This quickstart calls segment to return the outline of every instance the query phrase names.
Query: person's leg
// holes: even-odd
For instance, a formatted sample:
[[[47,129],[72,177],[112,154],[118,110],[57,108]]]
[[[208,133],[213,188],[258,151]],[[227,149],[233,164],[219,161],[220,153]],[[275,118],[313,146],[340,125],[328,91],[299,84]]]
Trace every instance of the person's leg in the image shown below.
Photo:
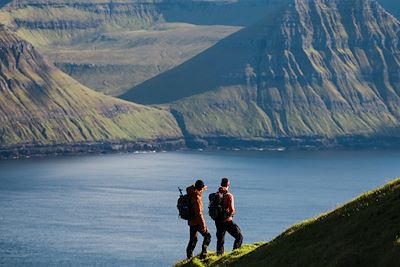
[[[187,257],[189,260],[192,256],[193,258],[193,252],[196,246],[197,242],[197,227],[193,226],[190,226],[190,239],[187,248],[186,253],[187,251]]]
[[[239,226],[232,221],[228,223],[226,228],[228,233],[235,238],[235,243],[234,241],[233,249],[236,249],[241,247],[243,241],[243,237],[240,229]]]
[[[216,235],[217,237],[217,255],[222,255],[224,252],[224,240],[226,231],[225,227],[225,223],[221,222],[223,223],[216,223],[216,227],[217,231]]]
[[[207,253],[207,249],[211,241],[211,235],[207,228],[204,232],[200,232],[203,237],[202,250],[201,257],[206,257]]]

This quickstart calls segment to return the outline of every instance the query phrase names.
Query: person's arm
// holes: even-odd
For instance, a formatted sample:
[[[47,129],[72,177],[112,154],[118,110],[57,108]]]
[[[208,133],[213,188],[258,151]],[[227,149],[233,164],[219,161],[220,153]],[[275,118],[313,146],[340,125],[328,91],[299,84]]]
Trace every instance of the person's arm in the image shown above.
[[[199,194],[199,196],[197,198],[196,204],[198,212],[198,220],[200,220],[200,226],[201,232],[203,232],[207,231],[207,228],[203,213],[201,211],[203,210],[203,206],[201,196],[201,194]]]
[[[232,194],[229,194],[229,206],[228,210],[231,216],[234,216],[236,212],[234,202],[234,198]]]
[[[193,203],[193,216],[196,217],[202,216],[201,215],[200,209],[201,201],[200,203],[201,199],[198,195],[194,195],[195,201]]]

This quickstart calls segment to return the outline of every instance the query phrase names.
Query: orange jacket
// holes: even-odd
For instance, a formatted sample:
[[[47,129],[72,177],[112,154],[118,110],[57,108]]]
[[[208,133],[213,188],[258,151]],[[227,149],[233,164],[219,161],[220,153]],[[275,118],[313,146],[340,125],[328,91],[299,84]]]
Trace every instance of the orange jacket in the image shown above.
[[[191,186],[186,189],[186,191],[190,198],[190,206],[192,217],[193,218],[188,221],[189,226],[195,226],[200,225],[202,229],[202,230],[206,230],[206,225],[205,220],[203,214],[203,206],[201,194],[206,190],[200,190],[202,191],[197,190],[194,186]]]
[[[219,189],[219,193],[225,194],[223,201],[223,208],[225,208],[228,215],[229,213],[230,215],[226,220],[225,218],[224,222],[228,222],[233,220],[233,216],[237,213],[236,212],[234,204],[234,198],[232,194],[228,191],[228,188],[224,187],[220,187]]]

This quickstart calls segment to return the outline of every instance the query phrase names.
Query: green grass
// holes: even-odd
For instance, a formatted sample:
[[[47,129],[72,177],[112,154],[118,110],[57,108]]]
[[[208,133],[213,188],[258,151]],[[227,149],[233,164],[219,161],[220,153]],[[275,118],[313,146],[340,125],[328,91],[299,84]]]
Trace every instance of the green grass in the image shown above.
[[[53,5],[59,1],[43,1],[41,5],[27,5],[18,8],[8,7],[0,10],[0,23],[7,25],[14,30],[22,38],[30,42],[68,74],[90,88],[108,95],[119,95],[148,79],[176,66],[214,44],[219,40],[235,31],[241,27],[217,25],[207,26],[180,23],[166,23],[162,15],[144,8],[149,5],[141,5],[132,1],[119,1],[115,7],[112,15],[108,14],[109,1],[91,1],[84,6],[80,5],[74,5],[74,0]],[[54,26],[45,28],[38,26],[44,24]]]
[[[400,178],[374,191],[366,193],[345,205],[318,217],[304,221],[295,225],[270,242],[262,245],[246,246],[243,251],[234,252],[219,258],[213,254],[202,262],[197,258],[187,262],[181,262],[175,266],[269,266],[303,266],[312,267],[329,266],[334,267],[373,266],[392,267],[399,266],[400,258]]]
[[[171,110],[182,114],[186,128],[185,130],[192,135],[201,136],[237,137],[245,139],[255,138],[264,136],[271,135],[272,131],[272,126],[269,118],[248,95],[248,91],[242,87],[234,87],[220,90],[196,96],[187,98],[181,101],[176,102],[171,105]]]
[[[156,108],[143,106],[113,98],[90,90],[65,74],[47,63],[35,49],[6,29],[0,27],[0,47],[3,52],[3,60],[0,64],[2,71],[0,78],[0,123],[0,146],[7,146],[25,144],[67,144],[81,142],[106,141],[146,141],[158,139],[179,139],[182,135],[178,125],[173,116],[167,111]],[[18,53],[18,64],[16,58],[15,53]]]
[[[201,260],[197,257],[191,259],[186,261],[181,262],[175,265],[177,267],[185,266],[190,267],[198,267],[213,266],[217,266],[226,265],[231,263],[253,251],[261,247],[266,243],[260,242],[259,243],[249,244],[244,245],[240,248],[228,253],[226,253],[222,256],[217,256],[215,252],[210,252],[205,260]]]
[[[139,85],[121,96],[121,98],[147,104],[165,104],[175,101],[171,108],[181,114],[189,135],[211,139],[215,137],[231,137],[232,139],[289,137],[300,138],[304,137],[333,139],[337,137],[360,136],[372,138],[381,137],[399,137],[400,133],[398,127],[400,114],[395,95],[384,100],[386,93],[397,90],[397,84],[393,86],[360,74],[368,67],[372,72],[396,80],[389,70],[398,68],[400,64],[392,59],[397,57],[398,52],[388,54],[371,51],[398,51],[398,48],[383,40],[392,40],[396,42],[400,38],[394,33],[399,26],[399,22],[370,1],[359,1],[351,0],[349,5],[342,4],[343,1],[331,1],[328,9],[324,1],[298,1],[284,10],[268,17],[256,24],[245,28],[229,36],[185,63]],[[354,33],[354,27],[366,29],[359,34],[366,45],[360,46],[347,41]],[[312,29],[325,29],[333,27],[337,30],[324,33],[324,37],[315,37]],[[373,15],[359,12],[359,9],[366,10],[370,9],[382,15],[382,21]],[[291,27],[284,23],[276,24],[276,21],[287,21],[287,15],[294,23]],[[369,42],[369,36],[381,36],[381,42]],[[387,70],[376,64],[376,58],[385,62]],[[336,40],[333,49],[326,40]],[[261,50],[254,44],[262,44]],[[312,19],[322,17],[333,19]],[[356,18],[352,17],[352,13],[357,14]]]
[[[387,111],[378,112],[373,110],[356,113],[350,110],[340,110],[330,111],[320,105],[311,106],[300,102],[295,105],[284,105],[281,111],[272,109],[269,105],[263,110],[263,104],[256,100],[254,88],[248,88],[244,86],[231,86],[185,98],[170,104],[171,110],[180,114],[184,122],[185,130],[189,135],[206,138],[223,137],[245,140],[259,140],[264,138],[295,137],[319,137],[333,138],[343,136],[368,136],[372,137],[376,134],[382,136],[399,136],[399,132],[392,129],[397,129],[397,119]]]

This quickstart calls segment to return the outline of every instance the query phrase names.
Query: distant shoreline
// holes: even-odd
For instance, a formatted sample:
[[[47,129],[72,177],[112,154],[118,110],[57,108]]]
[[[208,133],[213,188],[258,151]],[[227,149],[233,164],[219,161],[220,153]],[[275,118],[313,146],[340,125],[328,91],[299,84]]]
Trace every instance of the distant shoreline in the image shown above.
[[[164,140],[140,141],[131,142],[127,141],[113,142],[104,141],[94,142],[85,142],[69,144],[51,144],[47,145],[39,144],[26,144],[15,146],[7,146],[9,147],[0,146],[0,160],[32,158],[39,158],[63,156],[92,155],[107,154],[122,152],[131,153],[141,151],[172,151],[181,149],[186,147],[183,139],[168,139]]]
[[[70,144],[51,144],[47,145],[39,144],[25,144],[14,146],[0,146],[0,160],[53,157],[64,156],[89,155],[110,154],[123,152],[128,153],[156,151],[154,152],[167,151],[190,150],[197,150],[218,151],[225,150],[264,151],[329,150],[364,149],[400,149],[400,138],[391,137],[371,138],[359,136],[347,136],[349,137],[330,138],[312,137],[284,138],[272,138],[247,140],[223,137],[192,138],[180,139],[161,139],[149,141],[141,141],[131,142],[127,141],[107,142],[85,142]]]

